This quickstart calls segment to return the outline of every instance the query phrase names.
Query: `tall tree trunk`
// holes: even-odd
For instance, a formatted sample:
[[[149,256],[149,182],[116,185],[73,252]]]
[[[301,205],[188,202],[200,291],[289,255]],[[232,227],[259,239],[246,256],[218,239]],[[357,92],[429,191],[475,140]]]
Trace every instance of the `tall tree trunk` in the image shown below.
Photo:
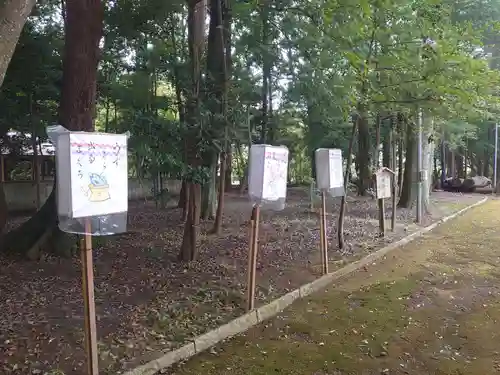
[[[269,93],[269,87],[271,68],[269,52],[270,44],[270,31],[269,14],[270,10],[268,5],[267,0],[263,0],[261,7],[262,31],[262,39],[261,43],[263,51],[262,54],[263,73],[262,78],[262,94],[261,92],[262,100],[261,127],[261,143],[265,143],[269,142],[269,131],[268,127],[269,123],[269,115],[268,111],[269,99],[268,95]]]
[[[13,54],[23,27],[37,0],[3,0],[0,4],[0,88],[1,88],[7,69]],[[8,209],[4,191],[3,178],[0,184],[0,233],[2,232],[7,221]]]
[[[36,195],[36,209],[39,210],[41,206],[40,176],[40,162],[38,154],[36,125],[33,120],[33,96],[31,92],[29,95],[29,118],[30,126],[32,130],[32,138],[33,160],[32,165],[33,179],[35,183]]]
[[[65,41],[63,69],[63,83],[59,115],[60,123],[72,131],[93,131],[94,127],[93,120],[95,109],[97,74],[97,67],[99,59],[99,42],[102,35],[103,21],[103,8],[101,0],[74,0],[67,3],[67,20],[68,26]]]
[[[231,51],[232,45],[232,37],[231,26],[233,21],[232,18],[232,13],[230,0],[224,0],[224,10],[223,15],[224,31],[225,57],[226,81],[226,107],[230,107],[229,98],[227,94],[229,90],[229,86],[232,81],[232,55]],[[230,141],[227,148],[226,160],[225,164],[226,168],[226,172],[225,191],[229,191],[232,186],[232,171],[233,149]],[[226,112],[227,127],[228,125],[233,122],[231,117],[231,121]]]
[[[440,187],[443,188],[445,179],[446,179],[447,174],[446,165],[447,167],[446,160],[446,148],[447,150],[446,143],[446,135],[444,131],[443,132],[441,137],[440,154],[441,173],[440,180]]]
[[[96,108],[97,70],[100,54],[99,44],[103,30],[104,8],[101,0],[73,0],[66,3],[66,30],[64,52],[62,90],[59,111],[59,122],[68,129],[72,131],[94,131],[94,117]],[[55,225],[52,238],[54,249],[58,254],[70,255],[69,251],[75,243],[71,237],[64,235]]]
[[[446,149],[446,155],[447,173],[447,177],[451,177],[454,178],[455,176],[454,156],[453,150],[451,150],[449,146]]]
[[[181,188],[178,203],[177,207],[183,209],[184,211],[186,207],[187,197],[186,182],[187,181],[183,180],[181,186]]]
[[[176,58],[180,53],[175,32],[175,23],[173,13],[171,13],[168,20],[170,41],[172,44],[172,48],[173,52],[170,56],[170,62],[173,66],[171,79],[173,80],[175,90],[179,120],[181,124],[185,124],[185,104],[183,100],[183,86],[182,86],[179,68]],[[187,200],[187,196],[186,181],[183,179],[180,193],[177,207],[183,209],[183,214],[184,220],[186,220],[187,214],[187,208],[186,204]],[[182,153],[185,160],[186,158],[186,154],[184,149]]]
[[[188,0],[188,41],[191,66],[191,88],[187,105],[187,114],[186,118],[187,132],[185,140],[185,146],[187,157],[187,162],[192,169],[196,170],[202,166],[202,161],[200,153],[198,149],[199,137],[200,100],[201,74],[201,58],[203,51],[205,40],[204,33],[205,23],[206,5],[205,1]],[[179,255],[179,259],[186,261],[192,261],[196,259],[198,254],[198,243],[201,202],[201,188],[200,181],[191,176],[186,186],[189,198],[187,204],[187,216],[184,227],[184,233]]]
[[[459,148],[455,154],[455,164],[457,176],[459,178],[465,178],[464,173],[465,175],[464,163],[463,154],[462,156],[463,149],[461,148]]]
[[[405,126],[404,118],[402,114],[397,114],[397,121],[398,143],[398,178],[397,182],[398,186],[398,194],[401,195],[404,173],[404,150],[405,146],[404,142]]]
[[[196,260],[198,253],[199,222],[200,220],[200,207],[201,185],[199,184],[190,182],[187,186],[189,195],[188,204],[187,217],[184,228],[183,240],[179,256],[182,261],[191,261]]]
[[[233,162],[233,154],[232,145],[230,144],[229,143],[228,148],[226,155],[226,160],[225,167],[226,165],[225,178],[225,192],[231,191],[230,190],[232,186],[232,180],[233,170],[232,166]]]
[[[105,103],[105,131],[106,133],[109,132],[110,126],[110,102],[109,97],[107,97]]]
[[[392,164],[391,161],[391,138],[390,134],[391,132],[388,132],[384,138],[382,148],[382,162],[384,167],[388,167],[389,169]],[[392,131],[393,128],[391,126],[391,131]]]
[[[381,133],[381,118],[380,113],[377,113],[376,118],[376,122],[375,126],[376,130],[376,137],[374,151],[373,169],[378,169],[380,166],[380,153]]]
[[[240,181],[240,194],[242,195],[244,192],[248,187],[248,181],[249,165],[248,160],[245,164],[242,178]],[[250,106],[247,106],[247,123],[248,149],[248,153],[250,149],[252,144],[252,128],[250,118]],[[239,148],[238,146],[239,158],[243,162],[243,158],[242,154],[240,146]]]
[[[225,34],[230,32],[230,25],[224,18],[228,19],[228,0],[224,1],[220,0],[212,0],[213,6],[212,10],[213,15],[217,17],[214,23],[216,27],[214,31],[215,35],[214,52],[219,55],[217,60],[219,73],[216,85],[219,89],[220,93],[220,111],[222,122],[224,138],[223,141],[223,147],[220,158],[219,191],[217,209],[214,225],[212,232],[218,235],[221,231],[223,218],[225,191],[226,191],[226,173],[228,166],[228,154],[230,146],[229,142],[228,115],[227,110],[229,77],[227,64],[228,60],[227,55],[231,54],[230,46],[227,45],[227,38]]]
[[[203,158],[209,162],[205,166],[209,171],[209,177],[205,184],[202,187],[201,218],[201,219],[205,220],[210,219],[214,219],[216,214],[217,200],[217,153],[212,152],[208,155]]]
[[[490,173],[490,168],[491,152],[489,147],[485,147],[484,151],[484,155],[483,162],[484,160],[483,172],[483,176],[487,176],[487,177],[491,176]],[[490,145],[491,143],[491,128],[488,128],[487,133],[487,144]]]
[[[358,111],[359,120],[357,121],[358,125],[358,148],[357,161],[359,169],[358,193],[363,196],[365,195],[368,188],[369,188],[371,179],[370,166],[370,138],[368,121],[365,110],[361,107]]]
[[[397,206],[403,208],[408,208],[412,207],[415,196],[416,197],[414,185],[416,181],[416,155],[417,157],[416,139],[413,125],[407,124],[406,137],[406,148],[403,179],[400,199]]]
[[[3,0],[0,4],[0,87],[2,86],[6,71],[16,46],[23,27],[37,0]]]
[[[484,169],[485,164],[484,160],[477,160],[477,166],[476,164],[477,174],[479,176],[485,176],[485,167]]]
[[[358,115],[352,126],[352,131],[348,149],[347,156],[346,168],[344,176],[344,195],[342,196],[338,221],[338,229],[337,233],[338,241],[338,245],[339,249],[345,249],[344,230],[344,224],[347,198],[348,188],[347,188],[350,178],[354,140],[356,135],[356,131],[359,125],[361,119]]]
[[[425,180],[422,184],[422,204],[423,212],[425,213],[429,211],[430,198],[430,194],[432,190],[433,174],[434,146],[435,147],[434,143],[432,140],[433,129],[434,125],[433,120],[430,116],[424,116],[425,131],[424,136],[422,151],[422,168],[425,174]]]
[[[92,131],[95,102],[97,74],[97,68],[99,56],[99,43],[102,33],[104,10],[100,0],[74,0],[67,3],[66,12],[67,26],[66,30],[63,69],[63,80],[60,106],[59,111],[60,123],[70,130]],[[57,226],[55,187],[46,202],[35,215],[22,225],[6,235],[2,244],[2,250],[20,252],[34,258],[42,248],[46,248],[50,244],[53,251],[66,254],[71,247],[68,236],[62,236]]]

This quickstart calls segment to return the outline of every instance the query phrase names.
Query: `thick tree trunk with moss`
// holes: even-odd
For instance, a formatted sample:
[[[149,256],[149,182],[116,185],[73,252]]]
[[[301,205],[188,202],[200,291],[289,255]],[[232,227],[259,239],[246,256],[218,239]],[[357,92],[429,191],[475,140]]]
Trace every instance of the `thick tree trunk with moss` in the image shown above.
[[[37,0],[3,0],[0,4],[0,89],[2,85],[5,75],[24,25]],[[0,233],[2,232],[7,221],[8,210],[3,183],[0,183]]]
[[[93,116],[95,112],[95,102],[97,75],[97,68],[99,57],[99,41],[102,35],[103,23],[103,7],[100,0],[74,0],[67,3],[66,12],[67,25],[66,30],[63,69],[63,81],[60,107],[59,111],[61,124],[70,130],[93,131]],[[67,255],[76,244],[76,238],[62,234],[57,227],[57,217],[55,192],[55,187],[43,206],[33,217],[18,228],[6,235],[2,244],[2,249],[27,255],[31,258],[37,257],[41,250],[45,250]]]

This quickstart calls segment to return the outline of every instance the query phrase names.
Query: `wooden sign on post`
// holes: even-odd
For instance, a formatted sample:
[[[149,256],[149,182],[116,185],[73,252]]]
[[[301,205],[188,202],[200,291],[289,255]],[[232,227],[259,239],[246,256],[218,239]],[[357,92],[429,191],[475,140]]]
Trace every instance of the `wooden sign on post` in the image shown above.
[[[315,151],[315,155],[316,175],[318,187],[321,193],[322,204],[320,210],[320,248],[322,263],[322,268],[323,274],[328,274],[328,249],[326,209],[326,194],[327,192],[334,196],[342,196],[344,191],[343,184],[343,175],[342,154],[340,149],[328,149],[320,148]]]
[[[387,168],[385,169],[383,168],[376,173],[376,195],[377,199],[383,199],[391,197],[391,171]]]
[[[85,334],[85,345],[89,375],[98,375],[98,355],[92,253],[92,235],[106,235],[120,233],[126,230],[126,218],[128,207],[128,170],[127,135],[78,132],[70,132],[60,126],[53,126],[46,130],[56,147],[57,197],[57,210],[60,230],[73,233],[82,234],[81,249],[82,285],[84,300]]]
[[[249,176],[248,187],[249,197],[254,206],[252,211],[248,263],[247,300],[247,311],[254,310],[255,304],[256,274],[256,265],[258,250],[258,239],[260,215],[260,207],[267,204],[271,206],[276,210],[284,209],[287,190],[288,160],[289,151],[286,147],[266,145],[251,145],[249,156]]]
[[[374,176],[376,184],[376,197],[378,201],[379,217],[379,228],[380,236],[383,237],[385,236],[385,216],[384,199],[391,197],[392,185],[392,180],[395,174],[392,170],[386,167],[383,167],[376,172]],[[392,208],[395,210],[395,207]]]

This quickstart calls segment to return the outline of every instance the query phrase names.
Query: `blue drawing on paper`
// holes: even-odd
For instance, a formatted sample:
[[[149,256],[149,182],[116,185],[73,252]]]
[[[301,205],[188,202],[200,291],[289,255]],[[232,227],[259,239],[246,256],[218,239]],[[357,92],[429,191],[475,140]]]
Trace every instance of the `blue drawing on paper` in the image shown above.
[[[103,174],[89,173],[89,178],[90,182],[88,186],[89,190],[88,198],[90,202],[102,202],[111,199],[108,182],[106,176]]]

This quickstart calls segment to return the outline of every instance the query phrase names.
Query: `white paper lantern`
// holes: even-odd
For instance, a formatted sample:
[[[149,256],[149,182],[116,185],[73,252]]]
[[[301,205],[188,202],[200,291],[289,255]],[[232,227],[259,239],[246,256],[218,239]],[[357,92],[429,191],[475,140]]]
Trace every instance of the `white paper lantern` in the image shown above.
[[[56,144],[57,199],[58,213],[59,217],[78,218],[106,215],[128,211],[128,170],[127,135],[123,134],[92,133],[82,132],[64,132],[57,137]]]
[[[342,153],[340,149],[332,149],[320,148],[315,151],[316,176],[317,184],[317,188],[320,190],[328,190],[343,187],[343,172]]]
[[[287,187],[288,159],[289,152],[287,148],[282,146],[261,145],[252,145],[250,149],[249,162],[249,195],[252,201],[259,203],[262,202],[269,202],[284,201],[286,197]]]

